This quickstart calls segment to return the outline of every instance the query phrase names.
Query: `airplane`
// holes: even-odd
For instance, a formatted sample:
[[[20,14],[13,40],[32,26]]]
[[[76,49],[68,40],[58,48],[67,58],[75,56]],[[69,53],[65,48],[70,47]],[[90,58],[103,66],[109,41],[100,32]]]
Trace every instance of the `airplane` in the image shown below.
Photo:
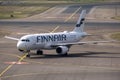
[[[80,14],[79,18],[75,27],[72,31],[66,31],[54,33],[47,33],[35,34],[31,34],[23,36],[19,39],[17,38],[6,36],[4,37],[6,38],[14,40],[15,40],[19,41],[17,43],[17,49],[22,52],[27,53],[25,52],[29,53],[25,56],[27,57],[31,57],[30,55],[30,51],[32,50],[36,50],[36,54],[39,55],[43,55],[43,51],[42,51],[43,49],[47,50],[56,49],[56,53],[57,51],[58,55],[65,56],[69,55],[68,54],[68,52],[71,46],[74,45],[80,45],[92,43],[93,44],[101,43],[112,42],[110,41],[91,41],[81,42],[80,40],[86,37],[87,36],[88,36],[92,35],[85,32],[84,32],[83,28],[84,30],[85,18],[86,14],[86,10],[82,10],[81,14]]]

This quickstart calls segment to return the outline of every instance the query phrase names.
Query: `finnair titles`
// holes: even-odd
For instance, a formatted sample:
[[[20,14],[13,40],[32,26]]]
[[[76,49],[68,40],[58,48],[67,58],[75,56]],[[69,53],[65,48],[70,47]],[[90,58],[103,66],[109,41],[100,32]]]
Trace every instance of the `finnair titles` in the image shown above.
[[[67,39],[65,34],[57,34],[59,35],[55,34],[57,35],[49,35],[43,36],[45,35],[37,36],[37,43],[42,42],[53,42],[62,41],[66,41],[66,39]]]

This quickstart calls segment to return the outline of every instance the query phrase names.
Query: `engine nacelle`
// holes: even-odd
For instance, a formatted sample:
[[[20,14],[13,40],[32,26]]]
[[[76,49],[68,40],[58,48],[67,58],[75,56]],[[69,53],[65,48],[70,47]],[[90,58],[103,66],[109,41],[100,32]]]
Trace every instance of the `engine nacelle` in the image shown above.
[[[68,50],[69,52],[69,48],[65,46],[60,46],[56,48],[56,52],[60,55],[64,55],[67,54]]]

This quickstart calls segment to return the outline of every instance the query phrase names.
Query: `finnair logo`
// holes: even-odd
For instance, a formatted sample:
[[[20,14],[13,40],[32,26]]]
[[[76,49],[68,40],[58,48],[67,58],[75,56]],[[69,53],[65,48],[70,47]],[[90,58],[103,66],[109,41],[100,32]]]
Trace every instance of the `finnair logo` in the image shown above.
[[[82,18],[80,22],[80,23],[77,24],[76,27],[80,27],[83,23],[83,22],[85,19],[86,18]]]
[[[66,35],[65,34],[62,34],[58,35],[49,35],[41,36],[37,36],[37,42],[51,42],[62,41],[66,41]]]

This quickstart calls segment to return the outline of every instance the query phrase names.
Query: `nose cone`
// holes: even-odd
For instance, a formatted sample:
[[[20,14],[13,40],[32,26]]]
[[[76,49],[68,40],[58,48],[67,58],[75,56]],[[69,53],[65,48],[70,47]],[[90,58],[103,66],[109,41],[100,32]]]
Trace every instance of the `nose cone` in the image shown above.
[[[17,44],[17,48],[20,50],[26,50],[26,48],[25,43],[19,42]]]

